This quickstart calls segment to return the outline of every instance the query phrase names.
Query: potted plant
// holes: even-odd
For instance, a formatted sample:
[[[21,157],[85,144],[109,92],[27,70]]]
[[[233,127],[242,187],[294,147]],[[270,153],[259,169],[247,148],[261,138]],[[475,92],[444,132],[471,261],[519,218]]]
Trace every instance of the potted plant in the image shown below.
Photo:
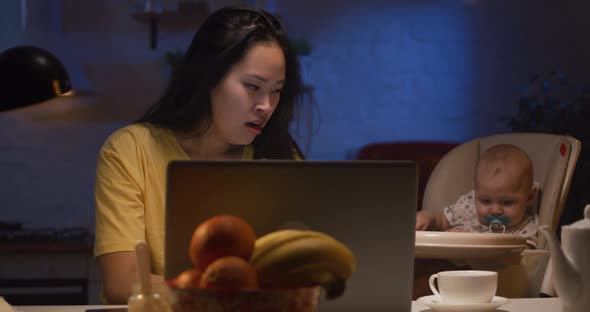
[[[581,141],[581,149],[580,156],[575,169],[565,207],[562,214],[559,225],[572,223],[582,217],[584,206],[590,202],[590,193],[587,187],[587,183],[590,179],[590,87],[586,84],[575,84],[568,80],[564,73],[557,71],[551,71],[547,73],[532,75],[526,88],[520,99],[518,113],[514,116],[506,118],[507,125],[515,132],[538,132],[572,136]]]

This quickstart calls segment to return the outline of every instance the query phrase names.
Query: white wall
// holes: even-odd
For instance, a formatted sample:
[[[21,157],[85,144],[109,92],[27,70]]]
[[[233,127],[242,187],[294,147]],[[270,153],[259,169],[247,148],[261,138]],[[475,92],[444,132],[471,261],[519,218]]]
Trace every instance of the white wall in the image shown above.
[[[480,136],[509,131],[501,120],[503,116],[514,114],[517,110],[519,93],[532,72],[559,69],[572,76],[582,76],[590,82],[590,23],[587,17],[589,1],[556,2],[552,1],[379,1],[329,0],[315,1],[280,1],[280,10],[285,13],[286,25],[294,36],[308,37],[313,44],[311,76],[322,118],[321,127],[312,144],[311,157],[334,159],[352,156],[357,149],[368,142],[399,140],[448,140],[461,142]]]
[[[136,8],[134,1],[27,0],[26,18],[23,31],[21,0],[9,0],[0,2],[0,19],[5,27],[0,28],[0,50],[20,45],[35,45],[51,51],[63,62],[69,73],[74,89],[92,95],[56,100],[21,111],[13,111],[0,114],[0,170],[5,178],[0,185],[0,220],[22,222],[28,227],[67,227],[82,226],[94,229],[93,193],[96,156],[101,146],[110,133],[134,120],[155,100],[165,86],[167,70],[163,55],[167,51],[187,47],[194,30],[167,32],[168,25],[162,25],[157,50],[149,49],[148,24],[131,17]]]

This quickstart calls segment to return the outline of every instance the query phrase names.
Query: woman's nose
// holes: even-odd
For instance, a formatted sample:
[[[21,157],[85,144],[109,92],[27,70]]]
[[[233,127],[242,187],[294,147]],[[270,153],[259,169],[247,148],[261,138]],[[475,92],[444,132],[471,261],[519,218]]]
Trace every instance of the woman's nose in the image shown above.
[[[256,104],[255,109],[256,113],[266,113],[270,112],[271,108],[270,97],[267,95],[262,95],[258,100]]]

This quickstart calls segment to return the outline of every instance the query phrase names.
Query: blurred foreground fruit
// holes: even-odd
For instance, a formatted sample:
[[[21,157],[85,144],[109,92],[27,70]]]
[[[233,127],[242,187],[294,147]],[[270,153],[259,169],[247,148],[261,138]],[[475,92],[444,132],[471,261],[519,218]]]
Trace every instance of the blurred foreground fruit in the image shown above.
[[[355,269],[355,259],[353,254],[345,245],[333,238],[320,232],[295,230],[280,230],[262,236],[256,242],[255,249],[250,261],[258,274],[258,282],[261,287],[278,287],[287,288],[320,285],[325,288],[327,298],[331,299],[341,296],[344,292],[347,279],[351,276]]]
[[[211,263],[203,273],[199,287],[204,288],[222,290],[253,289],[258,288],[257,277],[257,273],[253,267],[244,259],[237,257],[222,257]]]
[[[194,269],[189,269],[184,271],[180,274],[177,277],[174,281],[174,285],[177,287],[182,288],[198,288],[202,276],[202,272],[198,270],[193,268]]]
[[[232,256],[239,257],[248,261],[253,251],[256,238],[255,232],[252,226],[244,220],[238,217],[227,215],[219,215],[211,218],[198,225],[193,233],[189,249],[189,255],[194,267],[204,272],[211,263],[216,260],[223,257]]]

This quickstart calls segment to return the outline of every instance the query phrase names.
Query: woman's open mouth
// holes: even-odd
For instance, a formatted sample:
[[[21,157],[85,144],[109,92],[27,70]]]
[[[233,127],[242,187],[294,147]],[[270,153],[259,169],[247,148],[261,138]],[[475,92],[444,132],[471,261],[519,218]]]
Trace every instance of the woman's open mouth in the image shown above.
[[[257,135],[261,133],[263,126],[262,122],[255,121],[253,122],[247,122],[246,125],[250,131]]]

